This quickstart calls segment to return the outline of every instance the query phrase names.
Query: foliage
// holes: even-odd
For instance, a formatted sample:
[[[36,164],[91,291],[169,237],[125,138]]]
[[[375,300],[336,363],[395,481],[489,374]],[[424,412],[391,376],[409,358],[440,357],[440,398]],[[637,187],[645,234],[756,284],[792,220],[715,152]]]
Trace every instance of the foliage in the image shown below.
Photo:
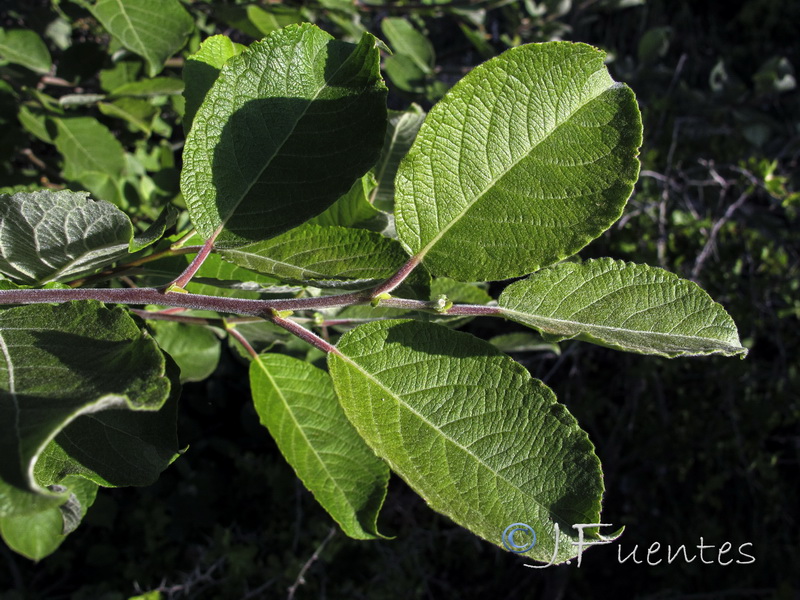
[[[128,2],[115,14],[102,13],[118,3],[56,3],[60,27],[26,29],[25,45],[37,29],[48,43],[34,52],[5,51],[3,103],[13,108],[7,147],[26,150],[3,164],[5,189],[2,245],[9,300],[45,302],[84,298],[148,306],[131,311],[138,331],[148,331],[181,368],[180,381],[202,381],[215,369],[226,338],[250,363],[254,407],[301,480],[349,536],[377,537],[376,517],[386,491],[386,463],[438,510],[497,545],[504,526],[526,518],[541,536],[532,557],[549,561],[553,523],[562,522],[561,561],[570,558],[571,522],[598,522],[602,484],[596,453],[570,413],[515,363],[478,338],[444,328],[463,327],[474,315],[503,316],[535,328],[543,335],[512,342],[495,334],[517,328],[474,321],[468,326],[531,367],[529,348],[562,350],[546,342],[579,339],[626,350],[666,355],[744,352],[731,318],[697,286],[655,268],[607,259],[565,261],[617,221],[638,173],[639,118],[632,92],[609,77],[599,52],[585,45],[521,46],[471,71],[425,116],[420,107],[388,112],[378,66],[380,45],[366,30],[384,36],[395,54],[382,56],[392,107],[401,96],[430,106],[456,78],[437,65],[450,38],[423,34],[440,30],[441,15],[458,23],[465,66],[525,41],[544,41],[569,31],[591,31],[591,11],[615,10],[608,2],[582,13],[561,2],[460,10],[444,6],[381,21],[342,2],[301,8],[237,4],[171,4],[171,32],[154,44],[136,45],[137,18],[147,19],[148,2]],[[583,257],[607,254],[672,266],[715,291],[737,315],[750,311],[746,296],[732,293],[738,282],[710,267],[720,249],[743,232],[732,211],[696,219],[705,206],[690,199],[687,210],[665,213],[654,170],[668,157],[650,144],[645,155],[647,177],[622,222],[660,231],[636,236],[623,229],[583,251]],[[55,511],[42,509],[39,531],[10,518],[1,530],[9,546],[36,558],[50,553],[84,515],[94,496],[80,490],[83,481],[117,485],[80,463],[33,482],[72,496]],[[757,150],[734,168],[707,166],[710,181],[723,174],[719,206],[740,192],[776,200],[792,214],[792,182],[779,162],[759,159]],[[651,95],[644,67],[657,71],[670,55],[671,32],[663,27],[647,31],[631,55],[607,39],[594,42],[613,48],[611,70]],[[616,428],[581,401],[574,381],[560,394],[611,462],[604,481],[614,489],[619,468],[603,440]],[[525,499],[544,482],[523,474],[547,471],[564,476],[554,494],[577,515],[562,521]],[[791,65],[777,59],[759,66],[753,89],[760,95],[785,93],[791,84]],[[793,264],[783,241],[750,227],[740,239],[770,260]],[[584,394],[604,355],[566,343],[566,364],[584,365]],[[544,71],[527,67],[549,61],[587,79],[579,97],[575,78],[542,79]],[[213,543],[234,571],[245,564],[219,529]],[[691,197],[698,179],[670,164],[666,174]],[[506,288],[492,283],[490,297],[469,282],[532,274]],[[656,107],[645,102],[643,117],[654,133],[669,132]],[[531,411],[522,421],[533,429],[504,433],[533,400],[556,411]],[[222,21],[262,41],[250,44],[244,35],[206,37]],[[660,366],[686,394],[687,367]],[[349,44],[307,25],[281,30],[282,25],[313,19]],[[780,296],[785,318],[798,315],[789,289]],[[521,117],[497,99],[511,96],[528,112]],[[61,281],[76,289],[50,284],[47,296],[22,287]],[[364,465],[364,482],[350,486],[355,472],[340,465]],[[52,202],[62,203],[65,216],[48,220]],[[42,431],[80,429],[81,418]],[[688,102],[692,91],[678,87],[672,102]],[[192,277],[191,258],[212,251]],[[613,516],[621,499],[613,490],[606,504]],[[505,422],[484,408],[501,404]],[[95,57],[81,67],[72,59],[82,53]],[[64,35],[80,23],[87,37]],[[4,309],[12,315],[50,305]],[[745,345],[759,344],[748,323]],[[461,490],[467,471],[478,487]],[[751,142],[765,139],[763,129],[746,135]],[[191,459],[193,447],[164,476]],[[131,31],[113,28],[127,15]],[[180,389],[174,366],[168,389]],[[209,294],[219,299],[207,304],[193,294]],[[163,470],[178,445],[160,458]],[[282,328],[318,345],[314,350]],[[526,438],[536,443],[516,457]],[[488,34],[500,21],[506,34]],[[552,213],[553,199],[569,208]],[[320,369],[326,352],[331,376]],[[76,192],[40,191],[51,186]],[[188,209],[176,218],[171,206]],[[152,504],[148,521],[159,521]]]

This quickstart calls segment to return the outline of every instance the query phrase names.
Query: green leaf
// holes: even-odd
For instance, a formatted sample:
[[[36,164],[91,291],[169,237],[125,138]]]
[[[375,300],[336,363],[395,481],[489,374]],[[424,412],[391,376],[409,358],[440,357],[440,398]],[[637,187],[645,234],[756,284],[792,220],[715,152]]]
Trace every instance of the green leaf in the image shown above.
[[[374,207],[370,202],[369,197],[376,186],[375,180],[370,172],[363,177],[357,180],[348,192],[341,197],[332,205],[322,213],[311,219],[306,223],[325,226],[359,227],[376,231],[382,231],[387,225],[387,215]]]
[[[286,459],[309,490],[349,537],[359,539],[371,539],[383,537],[377,530],[377,516],[386,495],[389,471],[385,463],[375,456],[348,421],[337,400],[330,378],[327,373],[303,361],[281,354],[263,354],[250,364],[250,379],[255,407],[262,424],[266,426]]]
[[[235,248],[218,250],[221,257],[242,267],[277,278],[287,283],[312,284],[316,287],[348,287],[363,288],[376,285],[393,274],[407,259],[407,255],[396,241],[371,231],[332,226],[326,227],[306,224],[274,238]]]
[[[385,91],[378,69],[379,54],[374,37],[365,33],[358,45],[339,42],[313,25],[305,24],[279,30],[227,62],[196,115],[185,145],[181,189],[194,226],[207,239],[223,229],[216,246],[230,247],[275,236],[324,211],[342,195],[373,165],[380,150],[386,116]]]
[[[39,284],[51,281],[63,281],[93,272],[127,254],[133,239],[133,228],[128,216],[108,202],[91,200],[86,192],[54,191],[44,190],[30,193],[20,192],[12,196],[0,195],[0,272],[17,281],[28,284]]]
[[[0,60],[23,66],[39,74],[47,74],[52,66],[52,59],[45,43],[36,32],[26,29],[5,30],[0,27]]]
[[[497,335],[487,341],[493,345],[501,351],[505,353],[530,352],[550,352],[556,355],[561,355],[561,350],[557,343],[550,342],[546,342],[539,336],[535,334],[526,332],[513,332],[513,333]]]
[[[527,279],[513,283],[501,294],[499,301],[503,316],[539,330],[551,341],[575,338],[620,350],[671,357],[716,354],[745,356],[748,351],[741,346],[736,326],[730,316],[697,285],[659,268],[605,258],[580,263],[564,263],[536,273]]]
[[[426,113],[416,104],[412,104],[406,111],[390,111],[381,155],[373,171],[378,184],[371,194],[371,200],[377,208],[391,212],[394,210],[394,198],[395,194],[394,183],[398,167],[402,159],[408,152],[425,118]]]
[[[301,12],[295,8],[283,6],[276,4],[263,8],[255,4],[247,5],[246,14],[248,19],[258,30],[263,35],[267,35],[286,26],[299,23],[303,20]]]
[[[405,19],[399,18],[384,18],[381,23],[381,28],[390,46],[394,52],[394,56],[402,55],[408,58],[423,75],[432,75],[435,62],[433,46],[426,36],[416,30],[410,22]]]
[[[398,54],[385,58],[384,69],[387,75],[397,88],[405,92],[413,94],[424,94],[426,86],[426,79],[425,72],[419,68],[412,58],[404,54]]]
[[[150,79],[144,79],[126,83],[112,90],[111,95],[117,97],[128,96],[142,98],[150,98],[158,96],[165,96],[181,94],[184,90],[184,84],[182,80],[174,77],[157,77]]]
[[[79,476],[67,476],[57,488],[67,497],[63,504],[49,506],[38,511],[21,514],[0,515],[0,537],[14,551],[32,560],[39,560],[53,553],[72,531],[76,528],[94,501],[98,485]],[[0,480],[0,488],[6,485]],[[4,495],[0,490],[0,496]]]
[[[64,178],[78,181],[87,174],[99,174],[109,176],[120,176],[125,167],[125,153],[121,144],[108,128],[92,117],[75,117],[73,118],[54,118],[57,128],[55,143],[57,149],[64,158]]]
[[[185,108],[183,120],[184,131],[189,132],[195,115],[226,62],[231,58],[240,54],[245,50],[246,46],[234,42],[224,35],[216,35],[208,38],[202,43],[196,53],[187,58],[183,69]]]
[[[626,86],[613,82],[604,65],[604,53],[584,44],[555,42],[516,47],[472,70],[430,111],[406,159],[401,163],[396,180],[396,225],[398,236],[410,252],[421,257],[434,275],[446,275],[462,281],[493,280],[523,275],[570,256],[606,230],[620,216],[638,174],[637,149],[641,142],[641,119],[633,93]]]
[[[194,26],[193,19],[178,0],[99,0],[89,9],[106,29],[128,49],[147,60],[149,77],[153,77],[161,71],[167,59],[180,49]]]
[[[168,363],[156,344],[122,308],[108,309],[93,300],[55,305],[40,304],[10,308],[0,312],[0,479],[20,489],[47,495],[45,487],[58,471],[83,464],[80,474],[102,484],[119,485],[143,485],[152,482],[169,463],[177,448],[174,432],[175,414],[162,413],[155,419],[166,422],[165,427],[154,427],[152,422],[135,418],[140,411],[158,412],[171,394],[177,392],[167,371]],[[165,439],[161,429],[171,427],[174,435]],[[45,462],[42,466],[36,465],[41,456]]]
[[[535,529],[538,542],[525,556],[549,562],[555,551],[555,523],[560,531],[557,561],[562,562],[576,555],[571,542],[577,535],[573,523],[598,523],[603,485],[599,461],[585,432],[543,383],[530,377],[528,371],[484,341],[440,326],[412,321],[384,321],[365,324],[344,335],[328,358],[331,375],[344,412],[370,447],[434,508],[488,541],[501,546],[504,528],[522,521]]]
[[[150,321],[149,326],[155,331],[155,338],[161,348],[169,354],[176,362],[180,368],[180,382],[202,381],[211,375],[217,367],[221,352],[221,345],[219,337],[210,328],[194,325],[164,321]]]
[[[122,119],[131,124],[134,128],[143,132],[148,135],[152,132],[153,122],[156,117],[159,113],[159,109],[146,100],[131,98],[121,98],[110,103],[104,102],[98,103],[98,107],[101,113],[110,117]]]

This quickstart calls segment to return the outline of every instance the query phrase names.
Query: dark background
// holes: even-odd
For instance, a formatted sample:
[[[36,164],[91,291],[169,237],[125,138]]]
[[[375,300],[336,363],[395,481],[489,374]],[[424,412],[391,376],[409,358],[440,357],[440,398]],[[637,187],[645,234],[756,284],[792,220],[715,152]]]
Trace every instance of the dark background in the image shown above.
[[[502,51],[506,41],[527,42],[560,38],[598,45],[609,52],[611,75],[635,89],[645,122],[642,177],[623,219],[580,256],[607,256],[662,266],[698,282],[731,313],[750,352],[746,360],[711,358],[673,360],[624,354],[585,344],[564,343],[561,355],[524,353],[513,355],[552,388],[589,433],[603,464],[607,487],[602,521],[627,528],[619,543],[588,550],[579,569],[575,564],[536,571],[436,514],[397,478],[393,478],[379,526],[395,540],[361,543],[346,538],[300,484],[257,419],[251,404],[245,364],[227,348],[213,377],[184,387],[180,434],[190,450],[149,489],[102,490],[83,524],[53,556],[34,564],[0,547],[0,599],[125,599],[148,590],[160,589],[162,598],[393,598],[799,598],[797,544],[800,497],[800,417],[798,360],[800,301],[798,273],[797,165],[800,148],[800,93],[792,84],[799,61],[800,2],[775,0],[606,2],[587,0],[580,2],[482,4],[483,13],[431,8],[413,3],[363,7],[362,21],[379,36],[381,17],[407,15],[426,28],[437,54],[437,80],[450,84],[483,58],[458,28],[461,22],[486,35],[491,49]],[[691,557],[702,540],[713,548],[689,564],[682,559],[655,566],[617,562],[618,545],[626,556],[638,545],[639,561],[655,541],[662,546],[656,558],[666,559],[664,547],[685,545]],[[5,4],[2,25],[39,27],[49,2]],[[476,320],[466,329],[484,338],[522,328],[497,320]],[[400,108],[414,100],[429,108],[430,96],[399,91],[391,85],[390,106]],[[733,549],[721,559],[746,560],[736,549],[748,542],[753,564],[718,565],[717,549],[727,541]],[[213,20],[219,6],[235,6],[234,2],[194,3],[189,9]],[[341,32],[322,5],[306,4],[334,34]],[[246,42],[247,35],[220,21],[217,29]]]

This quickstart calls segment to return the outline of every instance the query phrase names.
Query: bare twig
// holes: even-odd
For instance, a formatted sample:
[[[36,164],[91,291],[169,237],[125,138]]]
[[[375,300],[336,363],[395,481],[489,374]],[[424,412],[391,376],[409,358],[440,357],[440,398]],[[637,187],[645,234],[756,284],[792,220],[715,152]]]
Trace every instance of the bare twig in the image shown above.
[[[324,548],[330,540],[336,534],[336,527],[331,527],[326,537],[318,546],[310,558],[306,562],[301,569],[294,583],[288,589],[287,600],[293,600],[297,590],[300,586],[305,584],[305,575],[312,565],[318,560],[321,553]]]

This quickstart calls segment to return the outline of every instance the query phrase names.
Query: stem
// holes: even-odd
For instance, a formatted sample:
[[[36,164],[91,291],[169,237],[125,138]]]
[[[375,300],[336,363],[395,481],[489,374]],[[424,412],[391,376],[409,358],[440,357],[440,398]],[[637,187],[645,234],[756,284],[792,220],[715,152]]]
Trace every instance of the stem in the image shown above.
[[[167,257],[196,253],[201,250],[202,246],[188,246],[186,247],[169,248],[126,263],[123,263],[99,273],[72,281],[67,284],[71,287],[80,287],[86,284],[104,280],[120,274],[125,273],[134,268],[152,261]]]
[[[207,239],[195,257],[187,268],[176,279],[165,287],[169,288],[173,286],[180,288],[184,288],[200,268],[212,250],[216,238],[222,230],[221,226]]]
[[[151,288],[77,288],[75,289],[26,289],[0,290],[0,305],[15,304],[32,304],[54,302],[58,303],[79,300],[95,300],[103,302],[130,305],[141,305],[152,304],[255,316],[271,318],[271,310],[305,310],[361,304],[368,302],[370,298],[358,293],[345,294],[324,297],[255,300],[172,292]]]
[[[397,272],[388,279],[376,287],[371,291],[370,296],[373,298],[385,293],[389,293],[398,287],[411,273],[420,263],[422,259],[422,256],[415,255],[410,258]]]
[[[252,356],[254,360],[257,360],[259,355],[246,339],[240,332],[236,330],[234,325],[226,322],[224,326],[225,326],[226,331],[240,343],[248,353]]]
[[[317,335],[301,326],[295,322],[279,316],[275,310],[272,315],[267,318],[275,324],[285,329],[296,336],[326,353],[331,353],[340,354],[338,350],[331,344]]]

